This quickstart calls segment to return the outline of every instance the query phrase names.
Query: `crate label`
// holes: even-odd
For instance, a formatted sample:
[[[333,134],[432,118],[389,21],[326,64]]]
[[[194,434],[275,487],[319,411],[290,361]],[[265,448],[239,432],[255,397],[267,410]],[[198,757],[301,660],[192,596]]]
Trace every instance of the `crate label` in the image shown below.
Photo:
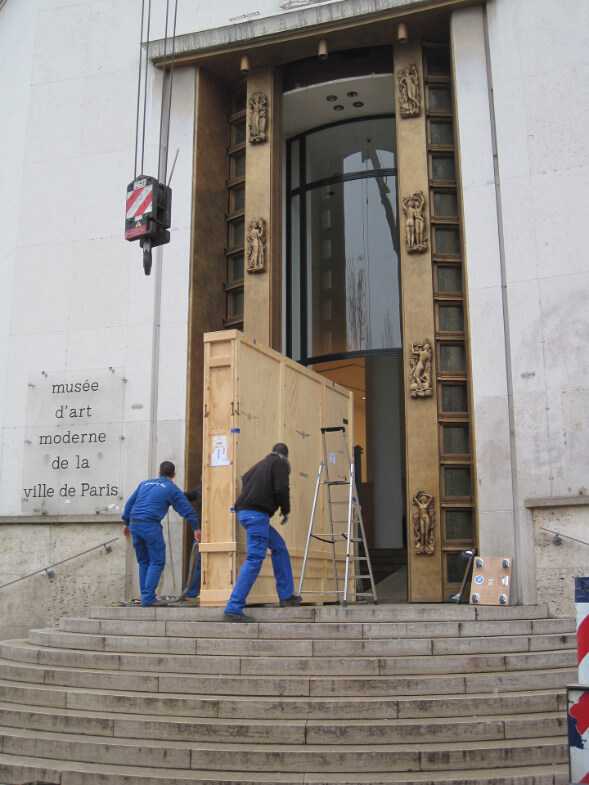
[[[210,466],[213,467],[230,466],[228,438],[226,435],[215,435],[211,437],[211,455]]]

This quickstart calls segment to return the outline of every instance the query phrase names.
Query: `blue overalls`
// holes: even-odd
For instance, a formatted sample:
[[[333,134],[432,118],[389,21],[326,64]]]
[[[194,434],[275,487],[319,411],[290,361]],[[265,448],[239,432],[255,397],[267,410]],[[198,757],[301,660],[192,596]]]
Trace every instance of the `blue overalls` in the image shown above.
[[[290,599],[294,594],[294,583],[290,559],[286,543],[279,533],[269,523],[270,518],[269,514],[252,510],[241,510],[237,514],[240,525],[245,528],[247,539],[247,557],[241,568],[224,613],[237,614],[242,614],[244,609],[247,597],[260,571],[268,548],[271,548],[272,563],[277,592],[280,600]]]
[[[171,506],[195,528],[198,522],[196,514],[182,491],[169,478],[162,476],[158,478],[142,482],[128,499],[122,515],[123,521],[129,526],[139,568],[139,583],[141,595],[141,605],[145,607],[153,604],[156,598],[156,591],[165,565],[166,550],[161,521]]]

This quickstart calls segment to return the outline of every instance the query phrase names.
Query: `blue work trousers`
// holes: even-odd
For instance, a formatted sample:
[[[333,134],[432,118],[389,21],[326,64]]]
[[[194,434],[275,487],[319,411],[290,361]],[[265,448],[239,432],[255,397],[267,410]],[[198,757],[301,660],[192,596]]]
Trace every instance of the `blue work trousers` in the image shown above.
[[[278,596],[282,600],[288,599],[294,595],[294,585],[291,564],[287,546],[280,534],[269,524],[269,514],[251,510],[243,510],[238,512],[238,521],[246,531],[247,541],[247,555],[246,560],[242,566],[228,603],[225,609],[227,613],[239,614],[243,613],[247,597],[261,569],[268,548],[270,548],[272,557],[272,563]]]
[[[196,543],[192,547],[197,549],[194,555],[195,561],[192,576],[188,576],[190,580],[188,587],[185,593],[185,597],[192,598],[198,597],[200,593],[201,581],[201,556]]]
[[[161,523],[130,522],[130,529],[139,569],[139,581],[141,596],[141,606],[147,606],[152,605],[156,598],[156,591],[166,562],[166,549]]]

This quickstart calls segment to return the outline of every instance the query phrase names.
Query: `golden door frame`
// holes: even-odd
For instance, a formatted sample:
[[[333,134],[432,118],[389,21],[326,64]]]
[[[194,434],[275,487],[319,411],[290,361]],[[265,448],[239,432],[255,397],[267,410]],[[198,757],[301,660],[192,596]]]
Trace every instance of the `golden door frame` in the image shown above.
[[[475,484],[470,400],[467,313],[463,268],[464,256],[460,233],[461,216],[458,167],[454,138],[449,45],[412,42],[391,49],[395,87],[396,138],[400,227],[400,255],[405,396],[406,456],[406,510],[408,553],[408,597],[412,602],[443,602],[459,587],[460,555],[465,548],[476,546]],[[187,437],[187,484],[196,483],[201,476],[202,434],[202,346],[204,333],[224,329],[225,298],[228,123],[230,112],[227,84],[201,66],[197,70],[195,136],[193,222],[189,339]],[[247,75],[245,160],[244,259],[244,333],[250,338],[272,348],[280,349],[282,280],[280,69],[271,66],[257,68]]]

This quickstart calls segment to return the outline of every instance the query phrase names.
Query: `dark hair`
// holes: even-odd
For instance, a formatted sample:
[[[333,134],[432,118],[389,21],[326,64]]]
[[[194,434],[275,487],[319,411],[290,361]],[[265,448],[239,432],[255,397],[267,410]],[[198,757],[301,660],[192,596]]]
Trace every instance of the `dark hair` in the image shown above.
[[[170,461],[163,461],[160,465],[159,471],[161,476],[171,478],[175,476],[176,471],[174,463]]]
[[[289,453],[287,445],[284,443],[276,443],[272,449],[272,453],[280,455],[287,458]]]
[[[201,486],[198,486],[193,489],[185,492],[186,498],[187,496],[188,501],[193,502],[200,501],[202,494]]]

